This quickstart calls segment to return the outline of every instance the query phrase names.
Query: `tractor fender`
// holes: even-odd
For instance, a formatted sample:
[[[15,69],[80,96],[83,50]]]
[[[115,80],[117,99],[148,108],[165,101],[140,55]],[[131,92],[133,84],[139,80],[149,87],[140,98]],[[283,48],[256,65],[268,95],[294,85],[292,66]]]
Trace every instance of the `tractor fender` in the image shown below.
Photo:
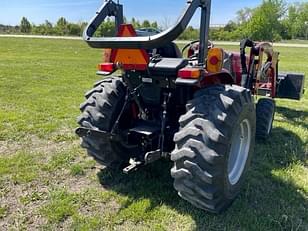
[[[235,83],[233,78],[229,72],[225,71],[220,71],[222,72],[215,73],[211,73],[207,74],[201,79],[199,83],[201,88],[207,87],[211,85],[215,85],[219,84],[228,85],[226,84],[230,85]]]
[[[226,85],[230,85],[235,83],[233,78],[230,73],[226,71],[221,71],[223,72],[213,73],[208,73],[204,75],[201,79],[185,79],[177,78],[175,83],[177,84],[175,85],[190,86],[194,86],[198,88],[202,88],[207,87],[213,85],[221,84]]]

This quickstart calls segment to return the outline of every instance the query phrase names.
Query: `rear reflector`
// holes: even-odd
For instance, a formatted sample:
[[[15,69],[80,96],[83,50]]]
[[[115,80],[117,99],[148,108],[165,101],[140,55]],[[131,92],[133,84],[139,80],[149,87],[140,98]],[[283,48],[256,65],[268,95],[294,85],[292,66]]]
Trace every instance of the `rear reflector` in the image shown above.
[[[211,63],[209,64],[216,65],[217,65],[219,61],[218,57],[216,56],[212,56],[209,61]]]
[[[112,63],[102,63],[98,65],[98,70],[102,72],[108,72],[110,73],[114,71],[115,67],[116,66]]]
[[[146,71],[149,63],[149,56],[145,49],[126,49],[122,48],[124,49],[112,49],[110,60],[111,62],[115,63],[120,64],[121,68],[125,70],[135,70]],[[120,37],[135,37],[136,33],[132,25],[130,24],[124,24],[120,25],[119,30],[117,36]]]
[[[128,71],[131,70],[143,71],[147,70],[148,65],[146,64],[122,64],[122,66],[121,66],[123,69]]]
[[[179,69],[178,76],[179,78],[186,79],[197,79],[201,77],[201,70],[197,68],[184,68],[180,70]]]
[[[224,57],[224,53],[223,49],[219,48],[212,48],[208,50],[207,65],[207,71],[210,73],[217,73],[221,71],[223,66]]]

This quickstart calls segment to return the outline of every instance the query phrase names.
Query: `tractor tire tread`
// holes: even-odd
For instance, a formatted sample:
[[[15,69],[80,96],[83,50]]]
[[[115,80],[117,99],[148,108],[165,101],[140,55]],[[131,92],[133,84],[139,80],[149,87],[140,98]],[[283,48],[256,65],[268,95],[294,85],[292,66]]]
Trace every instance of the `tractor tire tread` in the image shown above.
[[[258,101],[258,102],[256,106],[256,125],[257,123],[256,132],[256,138],[260,140],[265,140],[269,137],[272,130],[273,123],[275,114],[275,109],[276,105],[274,100],[269,98],[263,98]]]
[[[224,189],[223,185],[224,179],[223,166],[226,153],[224,153],[228,146],[232,126],[237,118],[237,114],[245,104],[249,106],[254,116],[255,112],[254,103],[250,91],[241,87],[219,85],[199,90],[193,99],[187,103],[187,113],[180,117],[180,131],[174,135],[175,146],[174,150],[171,154],[171,159],[174,163],[174,167],[171,170],[171,175],[174,179],[174,187],[178,192],[179,196],[188,201],[197,207],[213,213],[219,213],[227,207],[232,202],[233,198],[229,198],[224,195]]]
[[[110,132],[115,121],[124,103],[126,91],[126,87],[121,78],[115,77],[110,77],[96,83],[93,89],[89,91],[85,94],[86,102],[80,105],[80,109],[82,113],[77,120],[78,124],[83,127],[109,132]],[[93,157],[99,163],[108,167],[117,167],[128,161],[127,157],[123,156],[123,153],[114,148],[114,144],[108,139],[103,139],[90,136],[82,137],[81,147],[87,149],[89,155]]]

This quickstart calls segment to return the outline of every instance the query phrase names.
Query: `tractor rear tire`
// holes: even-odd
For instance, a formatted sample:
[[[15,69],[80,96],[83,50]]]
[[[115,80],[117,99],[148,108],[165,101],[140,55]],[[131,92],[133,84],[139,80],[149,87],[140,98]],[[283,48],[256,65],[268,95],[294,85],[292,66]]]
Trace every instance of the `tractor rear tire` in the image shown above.
[[[258,102],[256,106],[256,125],[257,123],[256,130],[256,138],[262,140],[266,140],[269,136],[270,135],[272,130],[275,113],[275,102],[273,99],[267,98],[263,98],[258,101]]]
[[[124,104],[126,92],[126,87],[121,78],[115,77],[111,77],[103,80],[94,85],[94,88],[85,95],[86,99],[87,99],[85,103],[81,104],[80,108],[82,115],[77,119],[80,126],[87,128],[109,132],[110,132]],[[107,167],[116,168],[121,167],[129,162],[129,158],[126,154],[122,147],[121,142],[112,141],[109,139],[98,138],[90,135],[82,138],[81,146],[87,150],[89,155],[93,157],[99,163]]]
[[[174,179],[174,186],[180,196],[195,206],[212,213],[219,213],[226,209],[235,199],[239,193],[252,156],[254,149],[256,122],[255,105],[250,91],[244,88],[237,86],[228,86],[218,85],[199,90],[195,95],[193,100],[189,101],[186,107],[188,112],[180,117],[180,131],[174,135],[175,148],[171,155],[174,166],[171,170],[171,174]]]

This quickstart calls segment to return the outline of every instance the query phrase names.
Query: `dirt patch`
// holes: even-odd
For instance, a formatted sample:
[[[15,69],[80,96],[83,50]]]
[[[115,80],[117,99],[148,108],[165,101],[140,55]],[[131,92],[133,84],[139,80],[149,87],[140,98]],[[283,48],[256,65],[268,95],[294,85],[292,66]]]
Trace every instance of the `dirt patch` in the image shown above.
[[[15,153],[19,150],[21,149],[21,145],[15,142],[5,141],[0,141],[0,155],[6,155],[10,154]]]
[[[7,208],[7,214],[4,218],[0,220],[0,226],[2,230],[10,230],[14,229],[19,230],[26,228],[29,230],[37,230],[44,225],[47,221],[38,213],[39,209],[45,202],[47,198],[48,192],[48,188],[37,183],[32,183],[28,185],[16,185],[11,182],[7,181],[3,187],[8,191],[4,197],[0,197],[0,204]]]
[[[79,144],[79,140],[70,141],[54,142],[56,141],[45,140],[41,139],[36,136],[30,136],[25,139],[21,141],[18,142],[14,141],[0,141],[0,156],[3,155],[3,156],[12,155],[19,151],[25,151],[41,153],[52,153],[61,151],[70,147],[73,145],[77,146]]]
[[[91,169],[86,170],[86,174],[82,176],[71,176],[69,170],[59,171],[55,172],[52,176],[50,174],[45,176],[50,178],[50,183],[58,188],[63,188],[67,189],[70,193],[80,193],[84,191],[89,188],[94,189],[104,190],[98,180],[96,176],[96,175],[99,170],[95,168]]]
[[[81,165],[92,159],[86,155],[84,151],[81,152],[77,147],[79,146],[79,140],[75,140],[59,142],[41,139],[35,136],[31,136],[24,140],[19,142],[4,141],[0,142],[0,156],[8,156],[13,155],[21,151],[28,152],[33,154],[40,153],[44,154],[44,158],[37,160],[42,164],[37,178],[29,183],[25,183],[17,184],[12,181],[9,176],[2,176],[0,184],[0,203],[1,207],[6,209],[5,215],[0,220],[0,224],[1,230],[38,230],[44,227],[53,227],[48,221],[46,217],[42,216],[41,209],[50,202],[49,196],[51,191],[61,189],[66,189],[69,193],[80,194],[86,194],[88,189],[90,193],[93,190],[99,192],[107,190],[102,187],[97,178],[97,173],[101,171],[104,167],[98,165]],[[76,150],[76,154],[70,164],[78,164],[85,167],[83,175],[72,175],[69,165],[63,165],[53,171],[44,169],[44,164],[49,162],[55,156],[67,150]],[[92,204],[82,206],[77,210],[81,216],[91,216],[109,211],[116,213],[120,208],[119,204],[111,199],[105,202],[100,200]],[[59,224],[55,225],[55,230],[68,230],[72,223],[71,217]]]
[[[88,190],[105,190],[98,181],[94,181],[96,175],[97,169],[90,169],[85,176],[76,176],[74,177],[70,175],[68,170],[59,170],[52,173],[42,172],[37,180],[27,184],[15,184],[8,179],[0,185],[0,201],[1,207],[7,208],[6,216],[0,219],[0,224],[1,230],[20,230],[25,228],[28,230],[38,230],[47,225],[50,226],[47,219],[41,215],[40,209],[49,203],[49,195],[52,190],[65,189],[70,193],[84,194]],[[98,202],[98,203],[93,206],[83,206],[80,210],[81,215],[89,215],[95,212],[110,210],[116,210],[119,205],[107,202],[108,206]],[[56,226],[57,230],[64,230],[71,225],[71,221],[69,219]]]

